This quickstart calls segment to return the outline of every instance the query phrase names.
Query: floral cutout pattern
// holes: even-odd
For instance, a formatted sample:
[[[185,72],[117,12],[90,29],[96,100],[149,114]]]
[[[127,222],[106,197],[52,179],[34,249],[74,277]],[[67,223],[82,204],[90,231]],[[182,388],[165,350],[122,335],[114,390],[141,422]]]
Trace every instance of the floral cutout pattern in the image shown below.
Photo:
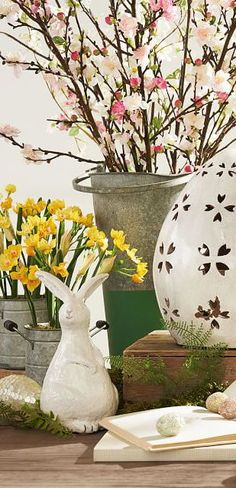
[[[202,177],[203,177],[208,174],[208,171],[204,168],[209,168],[213,166],[213,163],[210,163],[206,166],[205,164],[203,171],[200,169],[200,173]]]
[[[202,256],[209,257],[209,260],[198,267],[198,270],[202,272],[203,275],[206,275],[210,270],[212,266],[212,264],[210,261],[211,256],[209,247],[205,244],[203,242],[203,245],[197,249]],[[229,269],[229,268],[226,264],[221,261],[218,261],[214,264],[216,264],[216,268],[219,273],[223,276],[225,276],[226,271],[230,270]],[[218,250],[217,255],[218,257],[222,257],[228,255],[231,251],[230,247],[229,249],[226,244],[223,244]]]
[[[222,168],[215,174],[219,177],[221,177],[223,174],[227,172],[230,177],[232,177],[236,175],[236,163],[234,163],[232,164],[230,169],[227,169],[225,163],[221,163],[220,165],[219,163],[219,168]]]
[[[205,212],[210,212],[214,210],[216,210],[216,213],[213,218],[213,222],[219,221],[220,223],[222,220],[222,211],[218,211],[219,206],[222,206],[222,210],[225,210],[229,212],[234,212],[235,208],[235,205],[224,205],[226,197],[226,194],[223,195],[219,194],[218,193],[217,200],[218,204],[215,205],[211,204],[206,204]]]
[[[187,204],[185,203],[188,198],[189,198],[189,194],[185,194],[183,198],[181,203],[180,204],[176,203],[171,211],[174,212],[174,216],[173,216],[172,220],[177,220],[179,215],[179,211],[181,210],[181,206],[185,212],[188,211],[191,206],[191,204]]]
[[[164,267],[165,266],[167,273],[170,274],[170,272],[173,268],[173,267],[169,260],[169,256],[174,252],[176,248],[173,242],[170,244],[165,254],[165,247],[163,241],[162,243],[159,247],[159,251],[162,256],[163,256],[163,260],[159,262],[158,267],[159,272],[161,272]]]
[[[195,317],[198,318],[204,319],[206,321],[211,321],[211,326],[212,330],[214,328],[219,329],[220,327],[218,320],[216,320],[217,318],[228,319],[230,318],[229,313],[229,311],[221,311],[221,307],[219,298],[216,295],[215,300],[209,300],[208,305],[209,303],[209,308],[205,309],[200,305],[198,306],[198,310],[195,314]]]
[[[175,309],[171,310],[170,304],[170,300],[169,298],[165,298],[165,307],[162,307],[163,313],[165,317],[169,317],[168,318],[171,322],[175,322],[177,317],[178,319],[180,316],[178,309]],[[174,315],[174,319],[173,317]]]

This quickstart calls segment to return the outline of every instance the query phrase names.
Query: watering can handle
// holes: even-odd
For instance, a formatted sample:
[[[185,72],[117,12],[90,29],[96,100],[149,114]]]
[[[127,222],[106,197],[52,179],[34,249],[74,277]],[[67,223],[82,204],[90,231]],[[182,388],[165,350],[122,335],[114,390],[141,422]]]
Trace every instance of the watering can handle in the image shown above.
[[[98,194],[102,194],[127,193],[127,188],[130,193],[143,192],[154,190],[156,188],[163,188],[168,187],[168,188],[176,186],[181,184],[185,184],[189,182],[193,176],[193,172],[188,174],[167,177],[167,179],[163,181],[147,183],[146,184],[125,186],[119,187],[110,187],[96,188],[80,184],[91,178],[91,174],[75,178],[72,183],[74,189],[80,192],[87,193]],[[165,176],[164,174],[160,176]],[[101,174],[102,173],[96,173]]]

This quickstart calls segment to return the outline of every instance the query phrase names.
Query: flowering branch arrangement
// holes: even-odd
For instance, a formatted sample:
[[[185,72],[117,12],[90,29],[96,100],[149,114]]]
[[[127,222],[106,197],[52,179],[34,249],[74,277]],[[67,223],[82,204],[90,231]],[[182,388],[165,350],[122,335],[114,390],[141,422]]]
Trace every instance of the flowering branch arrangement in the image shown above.
[[[40,198],[36,201],[30,197],[23,203],[14,203],[12,195],[16,190],[15,185],[7,185],[6,190],[7,194],[0,200],[0,287],[3,298],[18,298],[18,283],[23,286],[25,296],[28,301],[31,312],[33,325],[37,326],[37,322],[34,305],[34,299],[40,296],[40,281],[35,274],[39,269],[47,271],[57,276],[73,291],[77,291],[88,277],[94,276],[98,273],[104,273],[117,272],[138,284],[142,283],[147,272],[147,264],[137,256],[137,249],[131,247],[127,242],[123,231],[111,230],[110,243],[104,232],[98,229],[94,223],[92,214],[83,215],[81,210],[78,206],[66,207],[63,200],[45,201]],[[58,314],[61,303],[46,289],[46,294],[50,326],[59,327]],[[17,217],[14,229],[14,213]]]
[[[106,18],[97,18],[86,0],[0,0],[0,15],[6,19],[14,34],[4,33],[18,44],[22,52],[1,54],[2,63],[6,66],[13,68],[17,76],[24,70],[42,74],[50,92],[59,108],[58,117],[49,120],[53,127],[66,132],[74,139],[79,151],[83,137],[95,142],[100,149],[105,168],[112,171],[158,172],[168,164],[169,173],[190,172],[235,142],[236,108],[236,48],[235,39],[236,23],[235,0],[108,0],[108,9]],[[40,163],[44,161],[50,162],[64,154],[57,151],[45,151],[17,141],[18,130],[6,124],[0,128],[1,135],[20,148],[27,162]],[[86,160],[81,156],[67,151],[66,155],[79,161]]]

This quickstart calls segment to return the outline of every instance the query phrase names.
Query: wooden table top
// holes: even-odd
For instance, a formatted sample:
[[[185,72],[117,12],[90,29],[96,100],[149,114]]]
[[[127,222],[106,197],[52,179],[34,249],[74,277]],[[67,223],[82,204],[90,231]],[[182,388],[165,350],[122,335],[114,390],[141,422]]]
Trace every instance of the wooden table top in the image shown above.
[[[0,430],[0,488],[7,488],[103,488],[157,488],[236,488],[236,463],[231,462],[213,463],[105,463],[94,464],[92,460],[94,446],[101,437],[102,433],[89,435],[76,435],[70,440],[62,440],[49,434],[33,431],[24,431],[2,426]]]

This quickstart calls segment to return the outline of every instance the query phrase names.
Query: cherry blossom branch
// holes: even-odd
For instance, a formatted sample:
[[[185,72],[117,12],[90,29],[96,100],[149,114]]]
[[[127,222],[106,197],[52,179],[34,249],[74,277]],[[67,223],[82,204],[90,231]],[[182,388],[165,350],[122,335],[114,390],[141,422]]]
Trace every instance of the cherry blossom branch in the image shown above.
[[[45,162],[50,163],[51,161],[61,157],[68,157],[74,159],[79,162],[100,165],[104,165],[104,160],[96,161],[84,158],[74,154],[69,151],[69,152],[58,151],[46,149],[42,149],[41,147],[35,148],[30,147],[30,151],[32,151],[32,154],[39,152],[42,153],[42,157],[36,159],[25,156],[25,158],[33,162]],[[16,140],[15,137],[6,134],[0,129],[0,137],[1,137],[9,141],[13,145],[24,151],[27,146],[25,143],[21,143]],[[43,156],[49,156],[44,159],[43,160]]]

